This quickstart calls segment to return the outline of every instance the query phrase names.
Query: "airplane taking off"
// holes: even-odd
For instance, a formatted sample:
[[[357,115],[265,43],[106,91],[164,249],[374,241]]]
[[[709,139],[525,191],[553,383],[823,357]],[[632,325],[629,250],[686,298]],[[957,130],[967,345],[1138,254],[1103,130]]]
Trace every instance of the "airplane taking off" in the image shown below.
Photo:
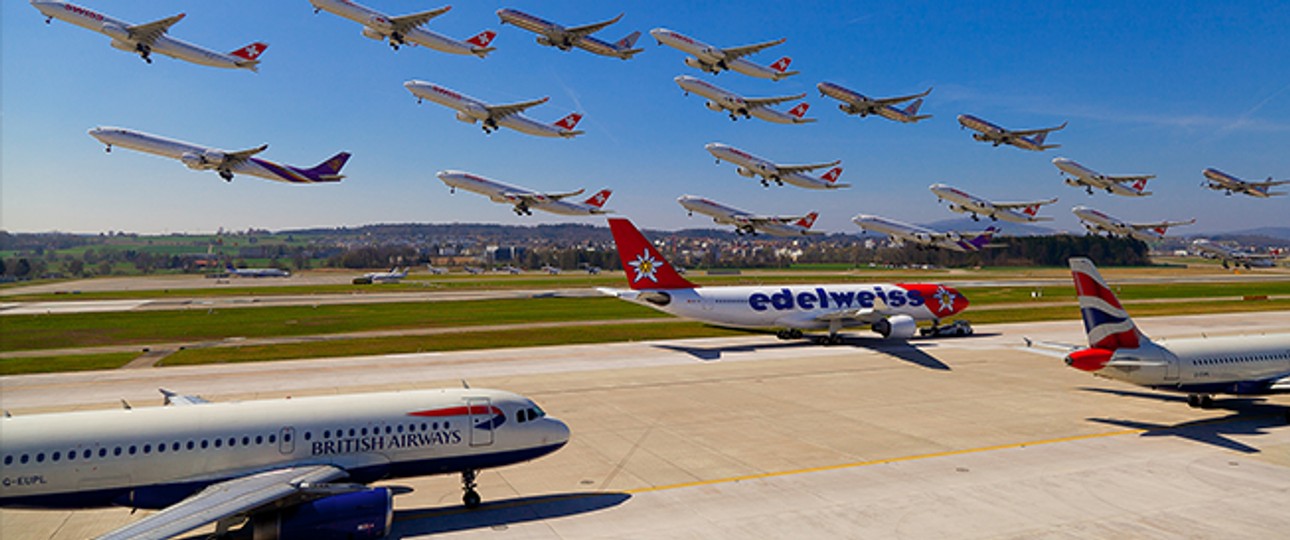
[[[988,227],[980,233],[968,236],[957,232],[942,232],[878,216],[861,214],[853,217],[852,221],[864,230],[888,235],[900,243],[908,242],[919,246],[940,248],[960,252],[975,252],[987,248],[1000,247],[1000,245],[989,243],[999,229],[993,226]]]
[[[704,106],[713,111],[727,111],[732,120],[737,120],[739,115],[749,118],[754,117],[770,122],[784,124],[798,124],[816,122],[815,118],[803,118],[810,105],[805,102],[800,103],[789,110],[787,114],[768,108],[774,105],[803,98],[806,94],[764,98],[746,98],[696,78],[683,75],[673,79],[683,89],[686,95],[692,92],[709,99]]]
[[[501,9],[496,12],[503,24],[510,23],[522,29],[538,34],[536,42],[544,46],[555,47],[563,51],[568,51],[576,47],[595,54],[628,60],[644,49],[633,48],[641,34],[638,30],[612,44],[596,39],[590,35],[622,19],[623,13],[608,21],[570,28],[566,28],[550,21],[513,9]]]
[[[1131,223],[1108,215],[1100,211],[1081,205],[1072,208],[1072,212],[1080,219],[1081,223],[1091,234],[1106,233],[1111,236],[1131,237],[1146,242],[1151,242],[1161,240],[1169,227],[1193,224],[1197,220],[1193,219],[1182,221],[1166,221],[1147,223]]]
[[[603,189],[581,203],[563,200],[583,194],[584,189],[563,193],[540,193],[528,189],[507,184],[462,171],[446,170],[437,173],[437,177],[449,187],[452,194],[458,188],[484,195],[495,202],[512,205],[516,215],[532,215],[532,209],[563,215],[581,216],[613,213],[602,208],[612,193],[611,189]]]
[[[841,343],[840,330],[845,327],[868,327],[886,338],[909,339],[915,335],[918,321],[931,321],[933,325],[964,310],[970,302],[954,288],[936,284],[909,284],[861,283],[777,286],[725,286],[701,287],[686,280],[626,218],[609,218],[609,224],[631,289],[627,290],[600,288],[602,293],[680,317],[725,327],[757,329],[778,329],[779,339],[801,339],[803,330],[827,330],[828,334],[821,342],[827,344]]]
[[[1197,239],[1191,244],[1203,257],[1219,259],[1223,267],[1240,266],[1250,269],[1254,267],[1271,268],[1276,266],[1276,262],[1280,257],[1280,252],[1264,253],[1254,253],[1231,248],[1205,239]]]
[[[978,133],[971,134],[975,140],[992,143],[996,147],[1002,144],[1006,144],[1026,150],[1035,151],[1042,151],[1059,147],[1062,145],[1045,145],[1046,136],[1051,132],[1066,128],[1066,122],[1057,127],[1014,131],[1006,129],[971,115],[961,114],[957,118],[962,127],[972,129]]]
[[[486,30],[464,41],[453,39],[423,28],[427,22],[449,11],[451,5],[423,12],[394,17],[347,0],[310,0],[317,14],[320,9],[363,25],[362,36],[379,41],[388,40],[392,49],[398,50],[401,45],[419,45],[449,54],[474,55],[483,58],[496,48],[490,46],[497,33],[491,30]]]
[[[351,156],[348,152],[340,152],[314,167],[306,169],[289,166],[254,157],[257,154],[267,149],[268,145],[240,151],[228,151],[194,144],[123,128],[109,127],[99,127],[88,131],[90,135],[106,145],[106,149],[109,153],[114,145],[177,160],[192,170],[215,170],[225,181],[232,181],[235,172],[286,183],[300,184],[337,182],[344,178],[339,172]]]
[[[506,127],[534,136],[571,138],[585,133],[574,129],[584,115],[575,112],[551,124],[543,124],[522,114],[524,110],[549,101],[548,97],[525,102],[501,105],[489,105],[476,99],[432,83],[416,80],[411,80],[404,83],[404,87],[417,97],[420,104],[423,99],[428,100],[457,111],[456,118],[460,121],[473,124],[479,121],[485,133],[489,133],[502,127]]]
[[[1265,181],[1245,181],[1213,168],[1207,168],[1203,171],[1206,181],[1202,186],[1218,191],[1224,191],[1226,195],[1231,195],[1235,192],[1261,198],[1285,195],[1287,192],[1271,192],[1270,187],[1290,184],[1290,180],[1273,180],[1271,176]]]
[[[984,215],[994,220],[1002,220],[1017,223],[1026,223],[1042,221],[1051,221],[1052,218],[1036,216],[1040,207],[1057,202],[1058,198],[1026,202],[993,202],[980,198],[948,185],[937,183],[928,187],[937,196],[938,202],[948,199],[951,203],[948,208],[953,212],[970,214],[974,221],[979,221],[979,216]]]
[[[1060,170],[1072,176],[1063,181],[1073,187],[1084,187],[1086,192],[1091,195],[1094,189],[1101,189],[1111,194],[1126,196],[1148,196],[1153,193],[1144,189],[1148,180],[1155,178],[1155,175],[1105,175],[1090,169],[1072,160],[1063,157],[1053,158],[1052,163]]]
[[[838,108],[849,115],[858,115],[863,118],[871,114],[875,114],[891,120],[903,123],[913,123],[932,117],[932,115],[918,115],[917,113],[923,103],[923,98],[932,92],[930,88],[922,93],[892,98],[870,98],[852,90],[830,82],[821,82],[816,86],[822,95],[836,99],[843,102]],[[894,106],[911,100],[915,101],[904,109],[899,109]]]
[[[850,184],[836,183],[842,172],[842,167],[835,167],[841,160],[824,163],[801,165],[778,165],[770,161],[750,154],[734,147],[720,143],[708,143],[704,148],[716,158],[718,164],[722,161],[727,161],[737,165],[736,173],[748,178],[760,175],[762,185],[768,187],[772,181],[781,186],[786,182],[806,189],[830,189],[849,188]],[[828,167],[834,167],[820,177],[815,177],[805,173]]]
[[[812,231],[811,228],[818,216],[818,212],[811,212],[803,216],[773,216],[757,215],[704,198],[690,195],[683,195],[677,199],[679,204],[688,210],[690,215],[696,212],[712,217],[713,221],[719,224],[733,225],[737,234],[742,235],[746,234],[755,235],[759,232],[782,237],[822,235],[821,231]]]
[[[167,406],[13,416],[0,419],[5,486],[0,495],[0,508],[71,509],[120,506],[161,510],[99,537],[112,540],[172,538],[214,522],[218,538],[244,520],[243,532],[275,533],[272,538],[384,538],[393,519],[393,489],[366,485],[378,480],[441,474],[461,474],[464,506],[474,508],[482,502],[475,485],[478,471],[533,460],[561,449],[569,439],[569,426],[545,414],[531,399],[505,391],[463,388],[216,403],[194,396],[181,396],[164,390]]]
[[[167,36],[168,29],[186,16],[182,14],[140,25],[133,25],[71,3],[39,0],[32,0],[31,5],[45,15],[47,24],[54,18],[112,37],[110,45],[118,49],[139,54],[147,63],[152,63],[151,54],[156,53],[197,64],[223,68],[239,68],[257,71],[258,58],[269,45],[258,41],[228,53],[220,53]]]
[[[359,279],[363,279],[370,283],[396,283],[407,277],[410,269],[406,267],[401,269],[395,267],[385,272],[373,272],[367,273]]]
[[[291,273],[285,270],[277,268],[237,268],[231,265],[225,266],[228,274],[235,277],[250,278],[283,277],[290,277]]]
[[[777,81],[800,72],[787,70],[793,60],[786,55],[766,67],[750,62],[743,57],[786,42],[786,38],[750,45],[723,49],[712,46],[676,32],[663,28],[657,28],[650,31],[651,36],[661,45],[666,45],[691,55],[683,60],[686,65],[715,75],[726,70],[732,70],[753,77]]]

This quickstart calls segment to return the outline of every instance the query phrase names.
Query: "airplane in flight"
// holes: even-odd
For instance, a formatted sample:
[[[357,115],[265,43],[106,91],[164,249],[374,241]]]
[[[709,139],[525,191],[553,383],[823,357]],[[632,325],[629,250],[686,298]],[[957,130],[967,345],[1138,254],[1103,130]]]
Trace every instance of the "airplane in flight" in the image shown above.
[[[612,44],[596,39],[592,34],[622,19],[623,14],[603,22],[569,28],[514,9],[501,9],[496,12],[503,24],[510,23],[517,27],[537,34],[536,40],[540,45],[558,48],[564,52],[576,47],[595,54],[627,60],[645,49],[633,48],[641,33],[636,31]]]
[[[931,88],[921,93],[891,98],[869,98],[859,93],[831,82],[822,82],[816,85],[822,96],[830,97],[843,102],[838,108],[848,115],[858,115],[862,118],[872,114],[903,123],[914,123],[932,117],[932,115],[917,115],[919,110],[923,103],[923,98],[932,92]],[[900,104],[911,100],[915,100],[903,110],[895,107]]]
[[[489,105],[476,99],[432,83],[416,80],[411,80],[404,83],[404,87],[418,98],[418,103],[428,100],[457,111],[456,118],[460,121],[473,124],[479,121],[485,133],[490,133],[504,126],[526,134],[545,137],[556,137],[571,138],[585,133],[574,129],[584,115],[576,112],[568,115],[560,120],[550,124],[541,123],[524,115],[523,111],[548,101],[549,97],[519,103],[500,105]]]
[[[165,391],[167,406],[7,416],[0,423],[5,485],[0,494],[0,508],[71,509],[120,506],[160,510],[99,537],[103,539],[172,538],[214,522],[218,537],[245,521],[244,531],[274,531],[274,538],[381,538],[387,534],[393,517],[393,489],[366,485],[379,480],[440,474],[460,474],[466,507],[475,508],[482,502],[476,486],[477,471],[533,460],[561,449],[569,439],[569,426],[543,412],[532,400],[506,391],[467,388],[391,392],[218,403]]]
[[[766,67],[750,62],[743,57],[786,42],[786,38],[750,45],[721,49],[664,28],[657,28],[650,31],[651,36],[661,45],[666,45],[691,55],[683,60],[686,65],[715,75],[726,70],[732,70],[753,77],[777,81],[800,73],[788,70],[792,60],[786,55]]]
[[[806,189],[830,189],[849,188],[850,184],[836,183],[842,172],[842,167],[836,167],[842,160],[824,163],[801,165],[778,165],[768,160],[752,155],[737,148],[720,143],[708,143],[705,148],[718,162],[727,161],[737,165],[736,173],[748,178],[760,175],[762,186],[769,187],[771,181],[781,186],[786,182]],[[807,174],[811,171],[829,167],[834,167],[818,178]]]
[[[393,267],[389,271],[381,272],[370,272],[354,280],[354,284],[391,283],[396,283],[407,277],[410,268],[404,268]]]
[[[1062,145],[1044,145],[1048,133],[1066,128],[1066,122],[1057,127],[1015,131],[1006,129],[972,115],[963,114],[956,117],[961,126],[976,131],[972,135],[975,140],[992,143],[996,147],[1002,144],[1006,144],[1026,150],[1035,151],[1042,151],[1059,147]]]
[[[1001,247],[1001,244],[991,244],[992,237],[1000,230],[992,225],[979,233],[941,232],[879,216],[860,214],[853,217],[852,222],[867,232],[875,232],[887,235],[900,243],[908,242],[918,246],[939,248],[960,252],[974,252],[988,248]]]
[[[1000,220],[1016,223],[1026,223],[1052,220],[1052,218],[1037,216],[1037,212],[1042,206],[1055,203],[1058,199],[1054,198],[1044,200],[1024,202],[994,202],[983,199],[942,183],[932,184],[929,188],[937,197],[939,202],[946,200],[950,201],[949,209],[953,212],[970,214],[974,221],[979,221],[979,216],[984,215],[995,221]]]
[[[952,287],[925,283],[856,283],[776,286],[723,286],[701,287],[685,279],[626,218],[609,218],[609,223],[630,288],[626,290],[604,288],[598,289],[604,294],[684,318],[724,327],[756,329],[777,329],[779,339],[800,339],[804,330],[826,330],[828,336],[818,341],[825,344],[841,344],[840,330],[849,327],[867,327],[886,338],[904,340],[915,336],[918,321],[930,321],[935,327],[944,319],[958,314],[969,305],[968,299]]]
[[[1106,175],[1088,168],[1072,160],[1063,157],[1053,158],[1052,163],[1060,170],[1071,177],[1063,179],[1065,183],[1073,187],[1084,187],[1086,192],[1091,195],[1094,189],[1101,189],[1110,194],[1139,197],[1152,195],[1151,191],[1145,191],[1147,181],[1153,179],[1156,175]]]
[[[449,54],[474,55],[483,58],[496,48],[490,46],[496,35],[496,31],[486,30],[464,41],[451,38],[428,30],[423,27],[427,22],[449,11],[452,6],[446,6],[428,11],[393,17],[348,0],[310,0],[315,12],[325,11],[363,25],[362,35],[373,40],[388,41],[392,49],[397,50],[403,45],[419,45]]]
[[[226,268],[226,272],[233,277],[252,278],[285,277],[289,277],[292,275],[289,271],[277,268],[237,268],[229,264]]]
[[[1273,180],[1271,176],[1265,181],[1245,181],[1213,168],[1207,168],[1202,172],[1206,179],[1203,186],[1217,191],[1222,191],[1229,196],[1236,192],[1260,198],[1285,195],[1287,192],[1276,192],[1270,191],[1270,187],[1290,184],[1290,180]]]
[[[564,200],[584,193],[584,189],[562,193],[542,193],[511,185],[463,171],[447,170],[438,172],[436,176],[449,187],[452,194],[459,188],[486,196],[494,202],[512,205],[516,215],[532,215],[532,209],[563,215],[581,216],[613,213],[603,207],[612,193],[611,189],[604,189],[582,202],[577,202]]]
[[[254,148],[237,151],[230,151],[198,145],[123,128],[111,127],[97,127],[87,132],[93,137],[106,145],[106,151],[110,152],[113,147],[117,146],[178,160],[192,170],[215,170],[225,181],[232,181],[235,173],[249,175],[285,183],[300,184],[337,182],[345,177],[339,173],[350,157],[348,152],[340,152],[316,166],[307,169],[289,166],[253,157],[268,148],[267,144]]]
[[[169,37],[167,33],[170,27],[184,18],[185,13],[145,24],[133,25],[80,6],[65,2],[32,0],[31,5],[45,15],[47,25],[53,18],[112,37],[110,45],[118,49],[139,54],[147,63],[152,63],[151,54],[156,53],[201,65],[234,69],[238,68],[257,71],[258,59],[268,45],[259,41],[227,53],[220,53]]]
[[[1266,253],[1255,253],[1232,248],[1204,239],[1193,240],[1192,246],[1202,257],[1219,259],[1224,269],[1234,266],[1242,266],[1248,270],[1254,267],[1267,268],[1275,267],[1282,254],[1277,251]]]
[[[685,208],[691,216],[696,212],[709,216],[718,224],[733,225],[737,234],[742,235],[746,234],[755,235],[760,232],[776,236],[784,237],[822,235],[822,232],[810,230],[818,216],[818,212],[811,212],[802,216],[777,216],[757,215],[706,198],[689,195],[683,195],[677,199],[678,203]]]
[[[692,92],[709,99],[704,106],[713,111],[727,111],[732,120],[738,120],[739,115],[748,118],[755,117],[770,122],[782,124],[798,124],[816,122],[815,118],[804,118],[805,114],[809,108],[809,103],[801,102],[785,113],[769,108],[774,105],[803,98],[806,94],[764,98],[746,98],[696,78],[683,75],[673,79],[682,88],[687,96]]]
[[[1131,237],[1146,242],[1154,242],[1162,239],[1170,227],[1193,224],[1197,220],[1193,219],[1182,221],[1165,221],[1146,223],[1131,223],[1108,215],[1095,209],[1080,205],[1072,208],[1072,212],[1080,219],[1081,223],[1091,234],[1106,233],[1111,236]]]

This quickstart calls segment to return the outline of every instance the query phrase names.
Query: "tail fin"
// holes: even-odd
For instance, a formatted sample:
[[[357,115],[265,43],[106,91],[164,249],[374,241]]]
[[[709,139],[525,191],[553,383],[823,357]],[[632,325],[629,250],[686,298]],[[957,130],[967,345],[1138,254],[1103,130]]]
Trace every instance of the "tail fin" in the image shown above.
[[[1148,179],[1149,178],[1142,178],[1137,180],[1132,183],[1132,188],[1136,191],[1141,192],[1145,189]]]
[[[843,167],[834,167],[821,176],[821,179],[831,183],[835,183],[839,178],[843,170]]]
[[[1033,217],[1037,215],[1038,210],[1041,208],[1042,204],[1032,204],[1022,209],[1022,213],[1029,216]]]
[[[585,204],[598,208],[602,208],[612,193],[612,189],[603,189],[584,201]]]
[[[996,226],[989,226],[984,231],[967,242],[977,249],[983,249],[992,239],[994,234],[1000,231]]]
[[[1045,140],[1049,132],[1042,132],[1033,136],[1033,141],[1036,146],[1043,146]]]
[[[802,119],[808,110],[810,106],[808,102],[802,102],[788,111],[788,114],[798,119]]]
[[[804,217],[796,222],[795,224],[804,228],[808,229],[812,227],[818,216],[818,212],[810,212]]]
[[[257,61],[258,57],[267,49],[268,45],[262,42],[255,42],[229,53],[229,55],[251,62]]]
[[[921,106],[924,102],[924,98],[919,98],[913,102],[903,111],[906,115],[913,116],[917,115],[917,113]]]
[[[574,130],[576,126],[583,117],[583,114],[574,112],[570,114],[553,124],[556,126],[566,130]]]
[[[486,30],[466,40],[466,42],[477,47],[489,50],[493,50],[490,45],[496,35],[496,32],[492,30]]]
[[[778,72],[783,73],[788,69],[792,61],[791,57],[785,56],[772,63],[769,67],[774,70]]]
[[[653,246],[627,218],[610,218],[608,222],[623,266],[629,280],[629,285],[633,290],[648,289],[671,289],[696,288],[697,286],[680,276],[672,266],[656,250]]]
[[[614,43],[614,47],[620,50],[631,49],[641,35],[641,31],[636,31]]]
[[[1084,324],[1090,347],[1112,351],[1121,348],[1138,348],[1142,341],[1149,340],[1138,329],[1098,271],[1093,262],[1086,258],[1071,258],[1069,262]]]
[[[347,162],[351,155],[350,153],[342,151],[312,168],[300,171],[314,181],[319,182],[329,182],[340,181],[344,176],[339,174],[342,168]]]

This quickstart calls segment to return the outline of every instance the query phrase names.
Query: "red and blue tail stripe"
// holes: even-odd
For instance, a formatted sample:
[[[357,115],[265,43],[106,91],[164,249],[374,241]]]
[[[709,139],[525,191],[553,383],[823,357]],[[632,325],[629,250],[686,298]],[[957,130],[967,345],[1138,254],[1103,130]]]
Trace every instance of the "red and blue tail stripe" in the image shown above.
[[[1075,287],[1080,306],[1081,314],[1090,347],[1107,350],[1128,349],[1138,348],[1145,337],[1140,332],[1114,294],[1108,287],[1091,261],[1085,258],[1071,258],[1070,263]]]

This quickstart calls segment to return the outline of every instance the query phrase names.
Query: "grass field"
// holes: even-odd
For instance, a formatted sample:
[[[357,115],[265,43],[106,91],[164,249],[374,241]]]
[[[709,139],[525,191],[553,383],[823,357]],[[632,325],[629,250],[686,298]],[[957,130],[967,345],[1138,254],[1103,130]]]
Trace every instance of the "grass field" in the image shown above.
[[[23,374],[80,371],[115,369],[122,367],[138,356],[138,353],[106,353],[98,354],[51,356],[0,359],[0,376]]]

